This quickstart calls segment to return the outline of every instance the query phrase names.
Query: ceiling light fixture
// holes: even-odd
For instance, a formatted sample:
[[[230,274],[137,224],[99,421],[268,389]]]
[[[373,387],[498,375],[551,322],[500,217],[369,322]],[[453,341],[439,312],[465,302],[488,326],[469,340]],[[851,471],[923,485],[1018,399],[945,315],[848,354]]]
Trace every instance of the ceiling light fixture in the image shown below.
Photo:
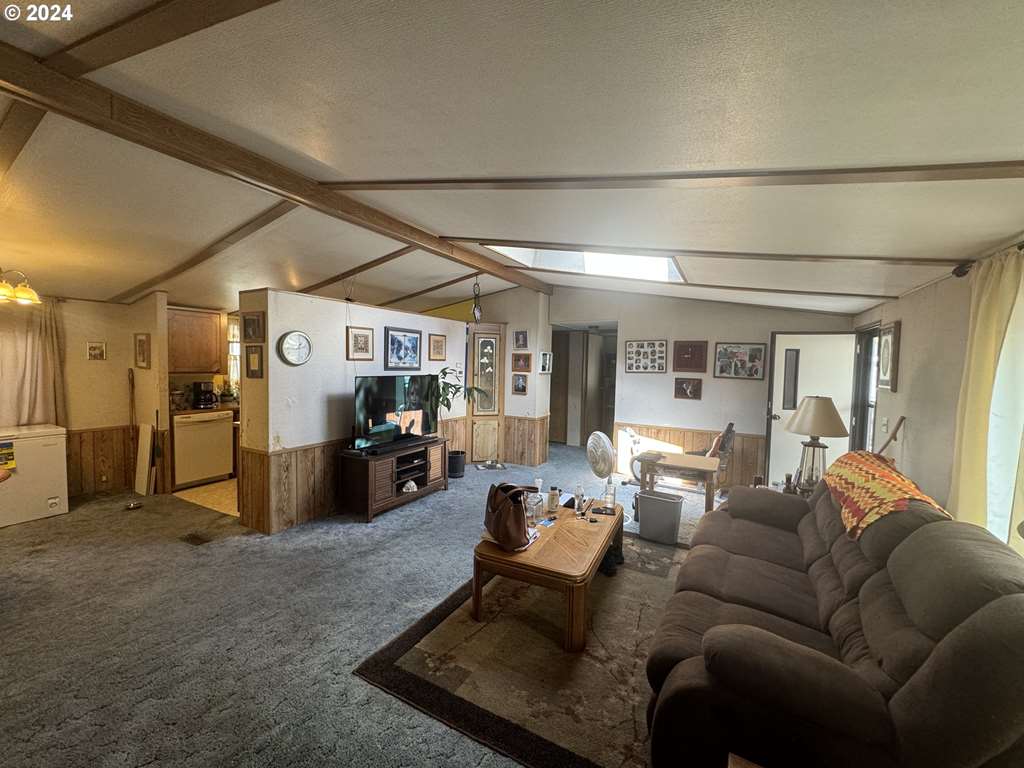
[[[480,293],[481,291],[478,279],[474,281],[473,294],[474,295],[472,312],[475,322],[478,323],[482,321],[482,309],[480,303]]]
[[[0,267],[0,304],[12,302],[23,305],[37,305],[42,303],[38,294],[29,284],[26,274],[19,270],[4,270]],[[14,286],[7,276],[17,273],[23,279]]]

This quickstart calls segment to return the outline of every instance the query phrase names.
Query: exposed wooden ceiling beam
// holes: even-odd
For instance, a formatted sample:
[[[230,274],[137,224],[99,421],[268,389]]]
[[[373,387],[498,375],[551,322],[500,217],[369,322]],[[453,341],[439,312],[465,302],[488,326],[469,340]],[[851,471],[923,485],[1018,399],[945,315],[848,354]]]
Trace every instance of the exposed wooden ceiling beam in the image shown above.
[[[755,169],[608,175],[465,178],[437,178],[335,181],[323,183],[327,188],[343,191],[474,190],[567,190],[671,188],[683,189],[767,186],[791,186],[1006,179],[1024,178],[1024,160],[980,162],[802,169]]]
[[[523,274],[497,261],[447,241],[354,199],[322,187],[318,182],[255,153],[186,124],[88,81],[71,79],[44,65],[20,49],[0,43],[0,90],[22,100],[140,145],[275,194],[309,208],[370,230],[472,268],[543,293],[551,293],[552,287],[530,275]]]
[[[485,246],[502,246],[544,250],[552,250],[605,253],[662,257],[703,258],[798,262],[840,262],[857,261],[909,266],[954,266],[973,259],[916,258],[862,255],[825,255],[716,251],[618,246],[588,244],[480,238],[464,236],[443,236],[447,241],[476,243]]]
[[[162,0],[154,5],[96,32],[43,60],[47,66],[70,77],[77,77],[256,9],[280,0]],[[0,181],[20,153],[47,111],[20,101],[15,102],[0,128]],[[9,129],[6,125],[12,116],[14,121]]]
[[[472,272],[429,287],[388,301],[379,305],[385,307],[427,294],[477,277],[482,273],[479,272]]]
[[[726,290],[745,292],[851,298],[859,298],[883,301],[898,299],[899,295],[887,295],[846,292],[836,292],[783,288],[768,288],[721,284],[708,284],[688,282],[669,282],[652,280],[641,278],[596,275],[570,271],[545,268],[521,266],[514,268],[524,271],[580,277],[622,281],[662,286],[672,286],[690,288]]]
[[[2,180],[26,144],[46,112],[16,100],[10,107],[0,123],[0,180]]]
[[[110,298],[111,303],[125,301],[207,261],[225,250],[249,237],[298,207],[294,202],[282,201],[241,225],[183,262],[162,273]]]
[[[77,77],[174,41],[223,22],[275,3],[280,0],[163,0],[74,43],[44,60],[47,66],[71,77]]]
[[[419,249],[414,246],[407,246],[391,252],[348,270],[325,279],[301,289],[300,293],[312,293],[325,287],[350,278]]]

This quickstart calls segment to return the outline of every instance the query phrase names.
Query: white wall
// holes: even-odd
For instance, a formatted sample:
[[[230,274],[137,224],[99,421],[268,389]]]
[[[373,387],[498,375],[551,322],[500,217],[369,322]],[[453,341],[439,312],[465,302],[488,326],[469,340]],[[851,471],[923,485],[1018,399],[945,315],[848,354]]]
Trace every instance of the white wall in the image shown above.
[[[135,369],[137,423],[153,423],[156,409],[161,408],[161,426],[167,429],[166,320],[166,294],[158,291],[131,305],[66,299],[60,306],[65,339],[65,383],[69,429],[90,429],[127,425],[129,421],[128,369],[134,366],[133,333],[150,333],[153,358],[150,369]],[[106,342],[107,360],[87,360],[87,342]]]
[[[539,375],[540,352],[551,352],[550,296],[525,288],[516,288],[482,298],[484,322],[506,323],[505,378],[504,384],[505,392],[504,413],[509,416],[530,417],[541,417],[549,414],[550,389],[550,374]],[[532,353],[532,371],[528,375],[528,392],[526,396],[512,395],[511,378],[511,353],[523,351]],[[518,330],[527,330],[529,345],[527,350],[513,350],[513,333]]]
[[[769,342],[771,331],[807,331],[848,330],[852,328],[852,319],[846,316],[713,302],[557,287],[551,299],[550,321],[555,324],[590,324],[612,321],[618,322],[615,420],[623,422],[712,430],[720,430],[731,420],[739,433],[764,434],[767,397],[767,375],[765,381],[743,381],[712,378],[711,367],[715,342]],[[625,341],[663,338],[669,341],[669,370],[671,366],[671,343],[676,340],[708,340],[709,372],[702,374],[628,374],[624,373]],[[703,399],[698,401],[674,399],[674,379],[678,376],[704,378]]]
[[[453,368],[464,359],[466,325],[462,322],[283,291],[264,290],[240,293],[240,308],[243,313],[266,306],[267,340],[264,350],[265,377],[263,381],[246,379],[243,360],[242,383],[242,439],[245,447],[269,450],[292,448],[349,437],[353,426],[354,381],[357,376],[399,374],[385,369],[384,327],[388,326],[422,330],[422,364],[419,373],[436,374],[445,366]],[[304,365],[295,367],[282,363],[276,352],[276,344],[280,336],[291,330],[299,330],[309,335],[313,350],[312,358]],[[346,329],[348,325],[374,328],[374,360],[365,362],[346,361]],[[428,361],[428,333],[447,335],[447,361]],[[465,415],[465,401],[460,399],[453,403],[452,416]]]
[[[947,501],[951,474],[957,405],[969,327],[970,287],[968,280],[949,278],[858,315],[854,320],[858,327],[877,322],[885,324],[901,320],[901,332],[897,392],[879,389],[877,401],[874,445],[878,449],[890,436],[881,429],[882,418],[888,418],[890,430],[902,414],[907,419],[895,443],[886,452],[896,460],[898,467],[941,504]]]

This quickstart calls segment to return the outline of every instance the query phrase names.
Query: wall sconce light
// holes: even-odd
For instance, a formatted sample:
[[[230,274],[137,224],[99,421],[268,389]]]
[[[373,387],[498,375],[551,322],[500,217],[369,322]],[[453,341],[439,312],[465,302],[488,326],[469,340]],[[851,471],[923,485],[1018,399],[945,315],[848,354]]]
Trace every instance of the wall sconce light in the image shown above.
[[[482,319],[482,309],[480,303],[480,293],[481,291],[478,279],[474,282],[473,289],[473,294],[474,298],[473,301],[472,314],[475,322],[480,323]]]

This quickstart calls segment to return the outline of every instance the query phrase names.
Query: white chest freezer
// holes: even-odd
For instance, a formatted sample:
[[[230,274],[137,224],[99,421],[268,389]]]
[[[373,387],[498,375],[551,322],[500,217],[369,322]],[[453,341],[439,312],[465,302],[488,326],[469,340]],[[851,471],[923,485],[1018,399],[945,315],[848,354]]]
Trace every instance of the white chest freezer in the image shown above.
[[[51,424],[10,427],[0,427],[0,468],[7,467],[12,476],[0,484],[0,527],[61,514],[68,513],[68,495],[66,461],[66,429]]]

